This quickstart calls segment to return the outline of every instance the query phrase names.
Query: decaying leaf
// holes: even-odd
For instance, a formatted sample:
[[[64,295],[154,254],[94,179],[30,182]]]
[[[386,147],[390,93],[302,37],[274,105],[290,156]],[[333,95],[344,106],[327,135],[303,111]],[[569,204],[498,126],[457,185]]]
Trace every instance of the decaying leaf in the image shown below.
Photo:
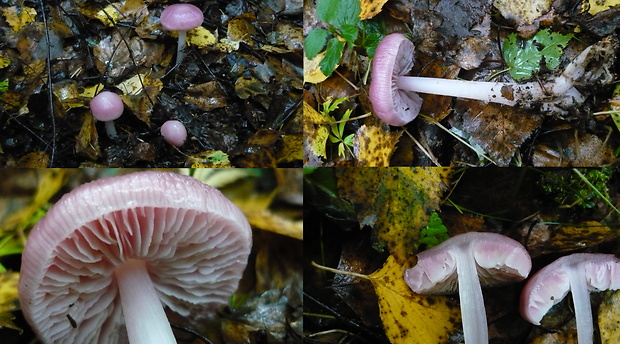
[[[231,167],[228,154],[225,153],[219,150],[211,150],[209,151],[205,151],[192,156],[188,156],[188,165],[193,168],[220,168]]]
[[[381,12],[383,6],[388,0],[361,0],[361,8],[360,19],[363,20],[372,18]]]
[[[398,141],[403,131],[395,132],[388,132],[379,127],[362,125],[357,131],[354,138],[353,145],[354,153],[357,159],[357,166],[376,167],[386,167],[390,165],[390,159]]]
[[[598,326],[600,333],[602,344],[607,344],[620,343],[620,313],[618,309],[618,304],[620,304],[620,290],[605,292],[605,295],[599,309],[598,316]]]
[[[620,1],[616,0],[590,0],[586,1],[583,1],[588,4],[587,5],[583,4],[581,5],[587,8],[588,8],[588,13],[592,15],[608,10],[616,6],[620,5]]]
[[[439,208],[440,200],[449,180],[451,170],[447,168],[378,168],[368,169],[344,168],[337,171],[339,193],[359,208],[357,216],[360,224],[372,227],[377,241],[374,246],[380,250],[386,246],[399,264],[406,266],[413,266],[415,262],[416,246],[423,228],[427,226],[431,213]]]
[[[22,332],[22,329],[15,325],[12,321],[15,317],[9,312],[19,309],[18,304],[19,304],[18,297],[18,286],[19,272],[5,272],[0,275],[0,328],[10,328]]]
[[[493,0],[494,5],[506,19],[514,21],[517,25],[530,25],[538,18],[550,10],[553,0]]]
[[[312,157],[326,157],[326,144],[329,137],[329,130],[327,125],[323,125],[326,123],[326,119],[320,114],[310,105],[304,101],[303,105],[304,119],[304,147],[307,156],[305,158],[306,161],[311,160]]]
[[[2,13],[5,18],[6,22],[10,25],[13,31],[18,31],[20,30],[30,23],[33,22],[37,14],[35,9],[30,7],[20,6],[10,6],[2,9]]]
[[[460,311],[452,300],[444,296],[425,296],[413,293],[404,281],[403,274],[404,268],[396,262],[394,257],[390,256],[382,268],[369,276],[378,297],[381,317],[386,334],[392,344],[438,344],[447,342],[449,336],[455,329],[455,324],[460,321]]]

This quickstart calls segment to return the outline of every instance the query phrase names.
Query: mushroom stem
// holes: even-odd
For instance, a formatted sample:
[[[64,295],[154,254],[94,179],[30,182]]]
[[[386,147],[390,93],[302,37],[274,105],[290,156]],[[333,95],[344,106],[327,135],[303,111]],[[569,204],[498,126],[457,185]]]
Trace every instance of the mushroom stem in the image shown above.
[[[117,137],[117,132],[115,128],[114,121],[112,120],[108,121],[106,121],[104,122],[106,131],[109,137],[112,138],[112,139]]]
[[[187,31],[179,31],[178,35],[177,54],[176,62],[175,67],[179,65],[182,61],[184,57],[184,50],[186,43],[186,35]]]
[[[585,270],[583,266],[578,265],[568,269],[568,275],[577,325],[578,343],[581,344],[593,344],[593,322],[589,291],[586,282],[587,278],[585,274]]]
[[[484,344],[488,343],[488,338],[487,321],[482,292],[475,261],[473,254],[468,247],[459,247],[457,255],[455,257],[456,262],[461,313],[464,336],[464,342],[468,344]]]
[[[115,270],[115,274],[118,285],[125,322],[130,344],[148,344],[152,343],[169,344],[174,344],[176,341],[159,297],[154,287],[146,267],[146,263],[142,260],[134,259],[129,259]]]

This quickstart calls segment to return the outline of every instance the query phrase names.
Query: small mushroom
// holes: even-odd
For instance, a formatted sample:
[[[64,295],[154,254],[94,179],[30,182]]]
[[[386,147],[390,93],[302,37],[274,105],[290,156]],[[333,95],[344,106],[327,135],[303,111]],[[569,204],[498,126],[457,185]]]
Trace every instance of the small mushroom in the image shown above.
[[[522,316],[528,321],[538,326],[545,314],[556,304],[562,301],[569,291],[571,292],[575,314],[579,344],[593,344],[593,318],[590,300],[590,292],[594,291],[615,290],[620,289],[620,260],[611,254],[599,254],[578,253],[560,258],[535,273],[527,283],[522,291],[520,308]]]
[[[18,290],[23,314],[39,338],[46,343],[119,343],[128,340],[131,344],[176,343],[163,306],[183,316],[226,304],[238,285],[247,262],[252,242],[249,223],[240,210],[216,189],[190,177],[168,172],[146,171],[97,180],[79,187],[62,197],[35,226],[29,236],[24,249]]]
[[[458,286],[465,344],[483,344],[488,343],[488,333],[485,309],[481,286],[494,286],[506,284],[522,280],[527,277],[531,269],[531,259],[525,248],[518,242],[501,234],[484,232],[472,232],[454,236],[439,245],[418,254],[418,262],[414,267],[405,271],[404,279],[407,284],[414,292],[422,294],[448,294],[456,292]]]
[[[187,131],[183,123],[177,120],[169,120],[164,123],[161,128],[160,131],[165,141],[177,147],[181,146],[185,143],[187,136]]]
[[[522,84],[514,83],[471,81],[423,77],[404,76],[412,69],[414,62],[414,44],[401,33],[394,33],[386,36],[378,45],[372,63],[372,80],[369,91],[370,100],[377,116],[390,125],[402,126],[412,121],[419,113],[423,100],[414,92],[472,99],[512,106],[520,102],[530,102],[557,97],[567,97],[570,103],[583,101],[583,97],[573,86],[575,80],[583,75],[585,71],[583,65],[592,47],[586,48],[579,56],[568,65],[560,77],[548,83],[531,82]]]
[[[168,31],[178,31],[178,40],[176,66],[180,64],[184,57],[184,49],[186,42],[186,32],[202,25],[204,18],[202,11],[197,7],[191,4],[174,4],[167,7],[162,11],[160,20],[164,29]]]
[[[108,91],[103,91],[98,94],[91,100],[90,105],[91,112],[94,118],[104,122],[107,134],[111,138],[115,138],[117,134],[114,124],[114,120],[118,119],[122,114],[124,110],[124,106],[121,98],[115,93]]]

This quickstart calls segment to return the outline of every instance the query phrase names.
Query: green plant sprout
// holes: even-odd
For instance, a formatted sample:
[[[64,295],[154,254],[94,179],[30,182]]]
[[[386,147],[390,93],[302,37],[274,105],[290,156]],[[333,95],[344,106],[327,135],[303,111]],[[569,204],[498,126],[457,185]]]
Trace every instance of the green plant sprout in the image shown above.
[[[325,48],[325,54],[319,64],[322,73],[328,77],[332,74],[339,62],[345,47],[352,48],[356,46],[356,41],[366,49],[366,53],[369,57],[373,56],[377,45],[384,35],[385,25],[377,23],[360,20],[361,6],[359,0],[320,0],[316,7],[317,18],[328,24],[328,29],[316,28],[312,29],[305,38],[304,47],[306,58],[313,60]]]
[[[328,120],[330,128],[329,141],[338,145],[338,156],[345,157],[345,147],[353,157],[353,153],[351,150],[353,143],[354,133],[344,136],[344,131],[346,123],[350,118],[352,111],[351,109],[347,109],[343,115],[341,120],[336,120],[331,114],[331,112],[335,111],[341,103],[347,100],[347,96],[342,98],[339,98],[332,102],[332,100],[328,99],[322,104],[320,113]]]
[[[429,222],[427,226],[423,228],[420,234],[419,244],[418,242],[416,249],[421,245],[425,245],[425,248],[430,248],[436,246],[449,238],[447,230],[437,212],[433,212],[430,216]]]
[[[547,67],[552,70],[557,68],[560,63],[560,58],[563,54],[563,50],[574,35],[570,34],[565,35],[549,31],[549,29],[545,29],[540,31],[533,37],[527,40],[518,40],[516,32],[509,34],[503,43],[503,57],[509,67],[507,70],[513,78],[517,81],[529,78],[541,68],[541,63],[544,56],[544,62]]]

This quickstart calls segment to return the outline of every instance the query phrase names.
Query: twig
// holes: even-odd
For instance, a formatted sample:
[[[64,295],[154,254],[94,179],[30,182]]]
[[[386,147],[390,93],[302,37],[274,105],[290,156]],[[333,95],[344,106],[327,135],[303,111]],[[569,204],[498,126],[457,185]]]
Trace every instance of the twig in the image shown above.
[[[51,152],[49,165],[52,166],[54,165],[56,146],[56,129],[55,116],[53,104],[52,74],[51,71],[51,45],[49,34],[44,4],[43,0],[38,1],[40,4],[45,34],[45,38],[47,50],[47,57],[46,62],[47,76],[48,100],[49,112],[51,117],[52,137],[52,148]]]

